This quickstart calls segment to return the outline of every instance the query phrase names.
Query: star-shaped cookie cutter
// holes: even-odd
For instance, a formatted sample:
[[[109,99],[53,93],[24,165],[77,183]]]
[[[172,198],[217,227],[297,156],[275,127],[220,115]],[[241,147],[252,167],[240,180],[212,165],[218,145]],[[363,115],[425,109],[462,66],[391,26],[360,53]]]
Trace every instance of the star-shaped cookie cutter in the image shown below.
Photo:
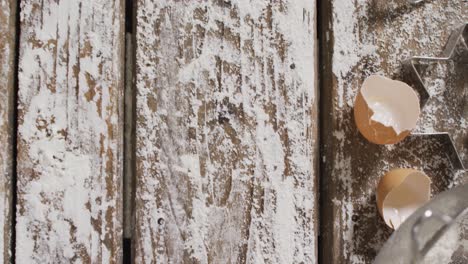
[[[468,24],[467,22],[453,31],[448,40],[445,48],[440,57],[415,56],[403,62],[403,70],[409,81],[419,94],[421,102],[421,109],[426,104],[430,96],[429,92],[422,79],[420,72],[421,67],[427,65],[428,62],[453,61],[463,64],[468,64]],[[442,142],[446,142],[450,152],[451,152],[450,157],[455,168],[458,169],[465,170],[463,163],[452,139],[448,132],[442,132],[440,133],[427,133],[413,134],[417,136],[434,136],[441,137]]]

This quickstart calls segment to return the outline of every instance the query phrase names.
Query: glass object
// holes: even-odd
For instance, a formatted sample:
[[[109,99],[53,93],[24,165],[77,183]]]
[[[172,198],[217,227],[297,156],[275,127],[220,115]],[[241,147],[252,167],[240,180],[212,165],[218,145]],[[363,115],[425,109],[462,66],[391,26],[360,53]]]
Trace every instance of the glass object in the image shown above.
[[[400,263],[468,263],[468,184],[466,184],[442,193],[436,196],[428,203],[413,214],[396,230],[382,248],[374,261],[375,264]]]

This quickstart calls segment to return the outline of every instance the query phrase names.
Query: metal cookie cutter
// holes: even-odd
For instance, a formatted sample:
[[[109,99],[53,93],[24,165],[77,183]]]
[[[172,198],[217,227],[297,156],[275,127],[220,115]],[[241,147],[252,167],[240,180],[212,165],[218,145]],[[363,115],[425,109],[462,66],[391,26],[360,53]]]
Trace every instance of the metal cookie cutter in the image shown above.
[[[442,61],[455,61],[462,64],[468,64],[468,23],[466,23],[453,31],[440,57],[415,56],[403,62],[403,72],[409,79],[413,86],[420,95],[421,104],[421,108],[426,104],[430,96],[429,92],[422,79],[420,71],[423,67],[429,63],[436,63]],[[450,145],[451,157],[452,162],[456,169],[464,170],[465,169],[462,161],[457,151],[453,141],[448,133],[427,133],[422,134],[415,134],[419,136],[432,136],[436,135],[440,137]]]

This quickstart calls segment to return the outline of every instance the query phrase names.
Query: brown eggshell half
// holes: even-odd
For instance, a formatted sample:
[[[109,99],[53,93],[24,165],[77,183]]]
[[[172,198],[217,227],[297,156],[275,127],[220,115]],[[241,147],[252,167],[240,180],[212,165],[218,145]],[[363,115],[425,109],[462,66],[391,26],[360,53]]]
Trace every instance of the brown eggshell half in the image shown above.
[[[376,196],[378,210],[387,225],[395,230],[407,217],[430,199],[430,187],[431,181],[429,177],[422,172],[414,169],[399,168],[390,171],[383,176],[378,184]]]
[[[354,111],[354,116],[357,127],[361,134],[369,141],[373,143],[382,145],[387,144],[395,144],[401,141],[409,135],[411,131],[405,131],[399,134],[397,134],[393,128],[385,126],[382,124],[371,119],[373,112],[368,106],[363,97],[361,93],[359,92],[355,102]]]
[[[394,144],[401,141],[410,134],[410,130],[416,126],[417,119],[419,115],[419,98],[412,88],[403,82],[393,80],[377,75],[370,75],[364,82],[357,95],[354,107],[354,116],[357,127],[361,134],[369,141],[376,144]],[[374,113],[372,108],[369,104],[363,92],[364,88],[371,101],[376,105],[382,106],[378,115],[380,118],[385,117],[387,125],[373,119]],[[403,127],[408,128],[400,131],[395,130],[395,122],[397,126],[404,124]]]

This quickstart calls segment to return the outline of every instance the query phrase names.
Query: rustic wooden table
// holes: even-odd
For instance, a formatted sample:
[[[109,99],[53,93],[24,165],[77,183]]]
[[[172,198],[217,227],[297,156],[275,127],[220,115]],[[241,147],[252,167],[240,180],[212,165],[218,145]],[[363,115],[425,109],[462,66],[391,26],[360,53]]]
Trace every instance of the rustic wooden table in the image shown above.
[[[254,0],[126,0],[0,0],[0,174],[0,263],[228,263],[370,263],[391,232],[379,217],[375,204],[375,186],[384,172],[394,167],[414,167],[424,170],[433,180],[433,195],[468,180],[467,174],[453,168],[443,143],[432,137],[412,137],[394,146],[373,146],[360,136],[353,122],[352,109],[356,93],[366,76],[375,73],[402,80],[401,62],[413,55],[436,55],[440,53],[452,30],[468,20],[467,0],[427,0],[413,6],[404,0]],[[431,95],[415,132],[450,132],[465,164],[468,158],[467,68],[449,64],[436,66],[425,78]]]

